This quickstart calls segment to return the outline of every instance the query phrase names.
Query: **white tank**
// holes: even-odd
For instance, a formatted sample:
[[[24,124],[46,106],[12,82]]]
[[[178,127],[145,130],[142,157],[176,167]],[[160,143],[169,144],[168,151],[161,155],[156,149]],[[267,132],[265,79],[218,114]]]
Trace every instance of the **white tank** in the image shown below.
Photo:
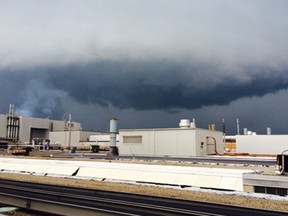
[[[191,124],[189,119],[181,119],[179,125],[180,128],[190,128],[190,126]]]
[[[244,135],[248,135],[248,130],[249,129],[245,128],[242,130],[244,131]]]
[[[108,132],[113,133],[118,133],[117,124],[117,118],[111,118],[110,121],[110,131]]]
[[[267,127],[267,135],[271,135],[272,133],[271,128],[269,127]]]

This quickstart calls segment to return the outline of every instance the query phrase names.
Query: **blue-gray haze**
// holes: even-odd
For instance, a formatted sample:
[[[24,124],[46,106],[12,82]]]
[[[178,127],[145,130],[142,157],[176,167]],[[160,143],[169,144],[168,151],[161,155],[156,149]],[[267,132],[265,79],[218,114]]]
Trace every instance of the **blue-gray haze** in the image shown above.
[[[31,0],[0,0],[0,113],[7,113],[9,103],[15,103],[17,114],[38,117],[49,117],[55,119],[65,119],[70,111],[73,115],[73,119],[82,123],[84,129],[106,131],[108,127],[110,117],[118,117],[120,128],[178,127],[179,120],[183,118],[196,119],[197,126],[206,128],[209,123],[214,123],[221,130],[221,122],[224,117],[228,134],[236,134],[236,118],[240,119],[241,133],[244,127],[259,133],[266,133],[266,127],[272,127],[272,133],[288,133],[288,117],[287,113],[288,83],[288,1],[282,0],[205,0],[81,0],[51,0],[47,1]]]

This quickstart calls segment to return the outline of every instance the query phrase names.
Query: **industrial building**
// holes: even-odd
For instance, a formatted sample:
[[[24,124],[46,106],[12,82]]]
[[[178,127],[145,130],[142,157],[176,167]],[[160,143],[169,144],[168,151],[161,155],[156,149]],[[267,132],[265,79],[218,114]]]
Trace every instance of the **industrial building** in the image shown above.
[[[34,118],[21,116],[17,116],[9,117],[9,115],[4,114],[0,114],[0,139],[10,141],[19,144],[31,143],[35,139],[49,139],[49,133],[52,131],[62,131],[67,130],[67,122],[65,121],[54,120],[48,119]],[[71,130],[75,131],[79,131],[81,128],[81,124],[74,122]],[[12,119],[13,123],[8,119]]]
[[[258,134],[251,135],[247,134],[249,135],[236,135],[236,138],[237,152],[253,154],[275,155],[280,154],[284,151],[288,149],[288,135],[273,135],[269,134],[265,135],[256,135]]]
[[[85,146],[85,145],[89,146],[91,143],[89,139],[90,136],[96,134],[96,132],[84,131],[80,130],[76,130],[69,132],[68,130],[62,131],[64,130],[60,131],[53,131],[49,132],[49,137],[50,143],[59,144],[61,144],[61,146],[70,146],[68,145],[75,146]]]
[[[183,157],[196,156],[202,156],[218,154],[224,154],[223,134],[219,131],[197,128],[196,129],[195,120],[191,122],[187,119],[182,119],[179,124],[180,128],[170,128],[148,129],[125,129],[119,130],[119,142],[118,146],[120,155],[132,155],[155,156],[179,156]]]
[[[238,129],[238,135],[234,136],[224,136],[223,142],[223,131],[215,131],[215,127],[210,127],[206,129],[197,128],[194,119],[191,123],[189,119],[182,119],[179,124],[179,128],[134,129],[120,129],[118,135],[117,118],[110,119],[110,132],[106,133],[83,131],[80,123],[71,121],[71,115],[68,120],[55,120],[14,115],[14,105],[10,104],[8,114],[0,114],[0,145],[15,144],[21,145],[30,144],[42,144],[48,140],[49,144],[58,144],[62,146],[85,146],[98,145],[106,149],[111,146],[122,155],[162,156],[179,156],[183,157],[212,155],[224,153],[224,148],[228,152],[269,155],[277,155],[288,149],[288,135],[271,135],[271,128],[267,128],[267,134],[263,135],[259,135],[244,128],[244,134],[240,135]],[[239,129],[239,121],[237,121],[238,127]]]
[[[22,116],[15,115],[14,110],[15,109],[13,104],[10,104],[8,114],[0,114],[0,139],[1,143],[14,144],[22,145],[27,144],[31,144],[34,142],[38,142],[35,144],[42,144],[40,143],[48,139],[51,144],[57,143],[63,145],[67,145],[70,143],[78,145],[77,144],[82,141],[87,141],[90,135],[96,132],[88,132],[82,131],[81,123],[69,121],[52,120],[48,118],[45,119],[41,118],[34,118]]]
[[[95,134],[94,132],[94,134],[89,136],[89,143],[87,143],[87,145],[91,144],[98,145],[102,147],[110,147],[111,143],[111,141],[110,134],[108,133],[101,133]],[[118,145],[119,141],[119,136],[117,133],[116,138],[116,146]]]

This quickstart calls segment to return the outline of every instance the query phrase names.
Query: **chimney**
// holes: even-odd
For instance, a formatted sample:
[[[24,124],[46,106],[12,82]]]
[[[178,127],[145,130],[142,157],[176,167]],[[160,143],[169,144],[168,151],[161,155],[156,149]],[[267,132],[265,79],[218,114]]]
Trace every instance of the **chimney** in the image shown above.
[[[109,153],[107,154],[115,156],[119,155],[119,153],[118,149],[116,145],[116,140],[118,132],[117,123],[117,118],[111,118],[110,121],[110,131],[109,129],[110,137],[110,146]]]

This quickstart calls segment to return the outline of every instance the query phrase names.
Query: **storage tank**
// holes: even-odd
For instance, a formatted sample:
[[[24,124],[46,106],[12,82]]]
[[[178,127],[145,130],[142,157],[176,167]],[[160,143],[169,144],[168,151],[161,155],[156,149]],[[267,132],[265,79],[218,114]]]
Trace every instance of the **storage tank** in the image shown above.
[[[248,129],[246,128],[243,129],[244,135],[248,135]]]
[[[271,128],[269,127],[267,127],[267,135],[271,135],[272,133]]]
[[[216,131],[216,125],[214,124],[209,124],[208,127],[209,130]]]

